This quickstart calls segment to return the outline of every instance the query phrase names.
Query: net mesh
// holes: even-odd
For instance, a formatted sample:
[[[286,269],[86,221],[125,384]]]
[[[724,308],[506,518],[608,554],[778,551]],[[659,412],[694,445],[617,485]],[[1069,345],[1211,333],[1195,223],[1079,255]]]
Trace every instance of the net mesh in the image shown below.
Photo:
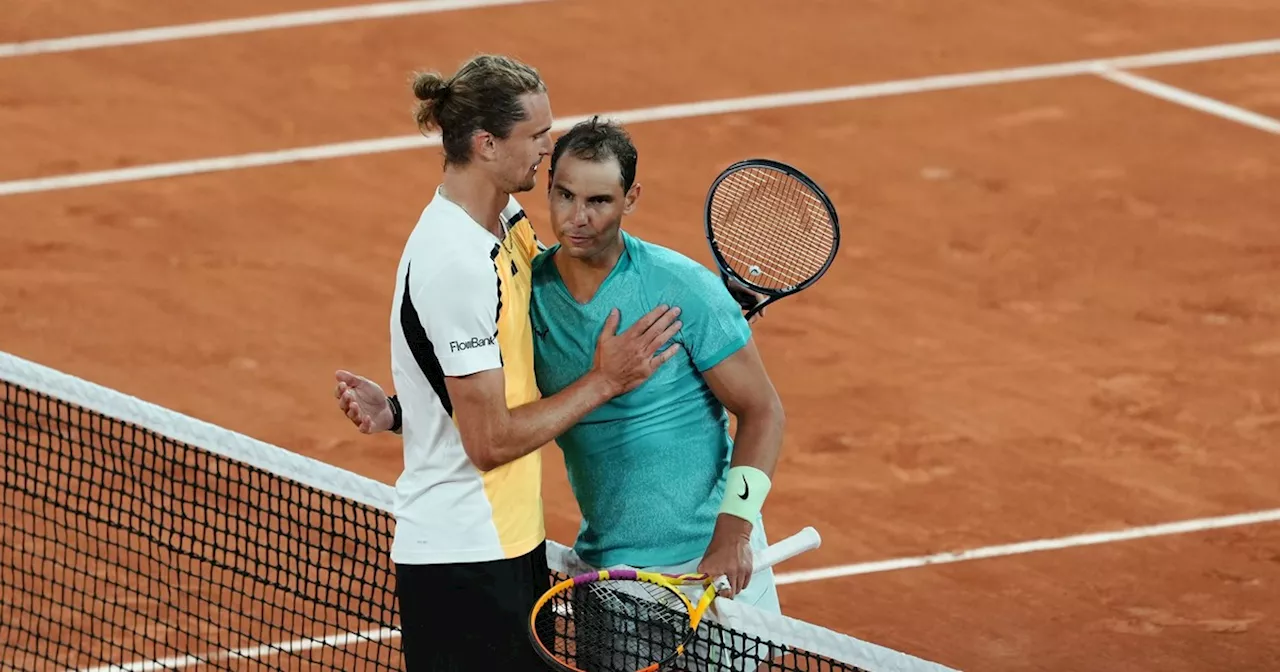
[[[159,670],[201,665],[219,669],[401,670],[393,570],[388,554],[393,534],[391,487],[0,353],[0,435],[4,436],[0,480],[0,661],[20,670]],[[763,625],[738,629],[712,622],[701,627],[692,651],[675,668],[691,670],[862,670],[838,659],[882,662],[871,671],[935,672],[946,668],[790,619],[760,615],[784,631],[772,633]],[[575,646],[574,620],[589,611],[582,598],[559,598],[556,646],[569,651]],[[568,564],[568,549],[549,541],[550,583],[579,571]],[[626,628],[643,627],[634,609],[609,614]],[[605,656],[600,670],[629,670],[622,657]],[[803,649],[796,641],[819,643],[826,656]]]

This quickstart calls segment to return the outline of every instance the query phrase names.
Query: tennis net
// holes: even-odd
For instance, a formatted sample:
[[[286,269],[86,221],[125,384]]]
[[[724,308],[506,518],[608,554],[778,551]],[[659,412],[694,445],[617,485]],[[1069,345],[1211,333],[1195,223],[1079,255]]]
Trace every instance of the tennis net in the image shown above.
[[[0,661],[23,670],[136,671],[208,666],[217,669],[399,670],[400,658],[393,569],[388,556],[394,525],[391,486],[0,352],[0,433],[3,437],[3,474],[0,478]],[[948,668],[794,619],[768,614],[726,600],[678,667],[690,670],[867,670],[871,672],[940,672]],[[566,546],[547,542],[553,580],[588,570]],[[565,633],[559,645],[573,647],[573,636]]]

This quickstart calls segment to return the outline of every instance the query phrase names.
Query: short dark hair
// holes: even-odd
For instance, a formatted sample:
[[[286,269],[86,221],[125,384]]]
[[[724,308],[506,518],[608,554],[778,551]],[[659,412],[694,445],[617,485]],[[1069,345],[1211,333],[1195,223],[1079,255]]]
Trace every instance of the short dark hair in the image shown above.
[[[446,79],[437,72],[416,73],[412,88],[419,102],[414,115],[421,131],[440,128],[446,163],[465,165],[471,160],[471,139],[475,132],[484,130],[500,138],[507,138],[515,124],[528,118],[519,97],[524,94],[546,92],[546,87],[536,69],[512,58],[499,55],[480,54],[463,64],[454,75]]]
[[[561,156],[568,152],[577,158],[589,161],[604,161],[610,158],[615,158],[620,167],[621,181],[624,192],[628,191],[634,183],[638,158],[638,153],[629,135],[621,125],[611,121],[601,120],[597,115],[590,119],[576,124],[556,141],[550,160],[549,174],[553,176]]]

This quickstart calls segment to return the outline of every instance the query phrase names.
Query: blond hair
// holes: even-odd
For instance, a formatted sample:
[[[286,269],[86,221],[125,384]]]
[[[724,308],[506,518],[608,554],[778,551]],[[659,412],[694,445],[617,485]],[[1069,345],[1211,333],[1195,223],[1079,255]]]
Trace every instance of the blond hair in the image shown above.
[[[528,118],[520,99],[523,94],[546,92],[546,86],[536,69],[515,59],[501,55],[481,54],[469,60],[447,79],[435,71],[415,73],[412,89],[419,102],[416,107],[415,118],[422,132],[440,129],[446,162],[464,166],[471,158],[471,139],[476,132],[482,130],[501,138],[508,137],[514,125]]]

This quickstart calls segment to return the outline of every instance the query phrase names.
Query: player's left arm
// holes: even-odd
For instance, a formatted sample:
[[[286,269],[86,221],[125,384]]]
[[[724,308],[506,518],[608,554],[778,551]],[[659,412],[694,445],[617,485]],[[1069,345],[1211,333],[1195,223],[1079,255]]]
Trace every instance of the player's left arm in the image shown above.
[[[773,475],[781,450],[785,426],[785,415],[781,401],[767,374],[754,340],[750,338],[745,345],[702,374],[709,387],[725,408],[737,417],[737,427],[724,496],[711,541],[703,559],[701,571],[714,575],[726,575],[732,588],[726,596],[736,595],[750,584],[752,569],[752,551],[750,541],[754,527],[771,486]]]
[[[728,577],[731,588],[725,595],[732,596],[748,585],[752,568],[751,535],[769,489],[781,449],[785,420],[781,401],[768,376],[751,332],[739,305],[716,274],[704,268],[682,273],[671,285],[679,295],[684,325],[681,337],[695,367],[718,400],[737,420],[737,428],[724,497],[712,537],[698,571]]]
[[[741,474],[744,468],[759,472],[771,481],[781,450],[785,426],[785,414],[781,400],[768,375],[753,337],[743,347],[703,374],[704,379],[715,396],[738,421],[730,470]],[[744,489],[742,478],[730,478],[728,485],[729,495],[740,496]],[[747,499],[763,501],[764,493],[748,493]],[[753,480],[758,480],[758,475],[747,475],[746,480],[748,491]]]

